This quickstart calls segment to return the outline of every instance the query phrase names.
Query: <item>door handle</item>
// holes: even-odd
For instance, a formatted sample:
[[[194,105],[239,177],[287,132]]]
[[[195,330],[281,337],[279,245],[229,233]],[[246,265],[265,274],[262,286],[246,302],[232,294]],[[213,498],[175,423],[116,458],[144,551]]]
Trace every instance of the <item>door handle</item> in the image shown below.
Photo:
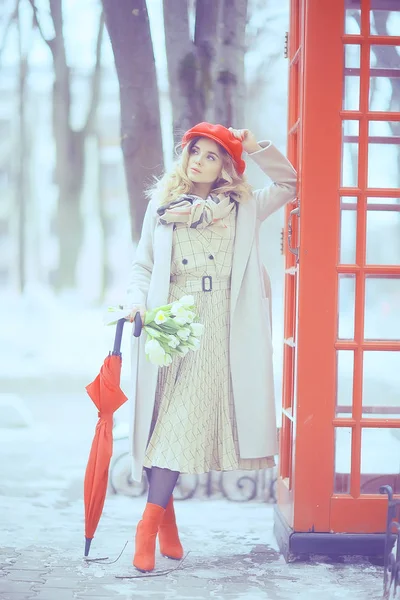
[[[299,247],[293,247],[291,244],[293,232],[292,223],[293,216],[300,216],[300,206],[297,207],[290,211],[289,215],[288,224],[288,248],[290,252],[296,256],[296,264],[299,260]]]

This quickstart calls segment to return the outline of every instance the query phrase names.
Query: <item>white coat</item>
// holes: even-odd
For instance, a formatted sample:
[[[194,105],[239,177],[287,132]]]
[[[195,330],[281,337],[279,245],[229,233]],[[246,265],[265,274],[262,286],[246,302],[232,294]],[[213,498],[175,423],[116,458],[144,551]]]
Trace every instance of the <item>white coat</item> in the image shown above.
[[[274,455],[278,453],[274,392],[270,308],[267,288],[269,280],[259,255],[259,231],[262,221],[279,208],[296,197],[296,173],[288,160],[269,142],[259,142],[263,149],[249,155],[272,180],[272,184],[260,190],[255,190],[249,202],[238,205],[231,283],[230,325],[230,365],[241,458],[256,458]],[[149,310],[168,302],[173,233],[173,224],[163,225],[158,222],[155,201],[151,200],[147,209],[140,239],[132,266],[128,291],[128,305],[144,304]],[[132,378],[130,395],[131,409],[131,428],[132,478],[137,481],[141,480],[143,463],[153,412],[158,372],[158,368],[147,360],[144,350],[145,336],[132,337]]]

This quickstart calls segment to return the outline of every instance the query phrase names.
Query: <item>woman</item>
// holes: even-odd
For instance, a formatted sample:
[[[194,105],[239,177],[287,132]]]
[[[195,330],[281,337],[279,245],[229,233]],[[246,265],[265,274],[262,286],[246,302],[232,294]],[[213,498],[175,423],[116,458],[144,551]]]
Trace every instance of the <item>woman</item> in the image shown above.
[[[164,175],[152,191],[132,269],[128,295],[131,322],[139,311],[143,321],[146,310],[174,301],[187,294],[194,296],[199,321],[206,326],[200,349],[181,358],[176,356],[171,366],[160,369],[145,359],[143,335],[132,343],[133,397],[132,436],[133,478],[140,481],[144,466],[149,482],[148,502],[136,532],[134,566],[142,571],[151,571],[155,564],[155,542],[158,533],[161,554],[178,560],[184,555],[175,521],[172,494],[179,473],[203,473],[212,470],[255,469],[274,466],[277,443],[273,381],[270,309],[265,287],[265,274],[259,255],[259,229],[261,222],[273,212],[296,197],[296,173],[287,159],[269,142],[257,142],[255,136],[247,129],[238,130],[208,123],[200,123],[185,133],[182,140],[182,154],[171,172]],[[274,182],[267,187],[253,192],[244,177],[245,163],[241,157],[244,150]]]

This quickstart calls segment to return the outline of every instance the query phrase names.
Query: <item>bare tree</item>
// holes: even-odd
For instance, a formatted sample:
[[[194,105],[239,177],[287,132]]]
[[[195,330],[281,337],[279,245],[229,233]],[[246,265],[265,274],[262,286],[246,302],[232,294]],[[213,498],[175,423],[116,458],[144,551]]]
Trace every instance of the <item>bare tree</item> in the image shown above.
[[[164,163],[163,158],[158,89],[153,49],[148,14],[145,0],[127,0],[116,2],[112,0],[102,0],[107,29],[111,40],[120,89],[121,115],[121,145],[123,154],[130,205],[132,234],[133,239],[137,240],[140,235],[142,223],[147,202],[144,198],[144,190],[154,175],[161,175]]]
[[[29,0],[33,10],[35,24],[51,52],[54,68],[53,100],[53,126],[56,155],[56,180],[59,191],[57,221],[57,229],[60,251],[59,267],[54,282],[57,289],[75,286],[75,276],[76,266],[83,240],[83,223],[80,211],[80,204],[85,172],[85,155],[84,148],[87,137],[92,133],[99,97],[102,35],[103,35],[103,16],[100,17],[96,51],[96,63],[92,74],[91,89],[91,99],[85,122],[81,129],[75,131],[71,125],[71,71],[67,62],[65,41],[63,27],[63,0],[50,0],[50,13],[55,34],[50,40],[45,36],[41,25],[35,0]]]

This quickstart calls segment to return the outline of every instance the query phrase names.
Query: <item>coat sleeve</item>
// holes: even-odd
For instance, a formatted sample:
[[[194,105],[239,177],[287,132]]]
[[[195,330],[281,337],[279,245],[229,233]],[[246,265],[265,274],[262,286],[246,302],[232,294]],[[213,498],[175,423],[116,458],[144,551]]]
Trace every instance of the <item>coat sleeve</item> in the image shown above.
[[[130,270],[129,281],[126,294],[126,305],[131,306],[138,304],[146,304],[154,262],[153,251],[153,245],[154,231],[156,223],[156,212],[152,201],[150,201],[147,208],[143,222],[141,235]]]
[[[264,220],[274,212],[296,197],[297,183],[297,174],[290,162],[271,142],[267,141],[258,142],[263,148],[249,155],[270,178],[273,182],[267,187],[253,191],[253,197],[256,203],[257,209],[257,216],[260,221]]]

